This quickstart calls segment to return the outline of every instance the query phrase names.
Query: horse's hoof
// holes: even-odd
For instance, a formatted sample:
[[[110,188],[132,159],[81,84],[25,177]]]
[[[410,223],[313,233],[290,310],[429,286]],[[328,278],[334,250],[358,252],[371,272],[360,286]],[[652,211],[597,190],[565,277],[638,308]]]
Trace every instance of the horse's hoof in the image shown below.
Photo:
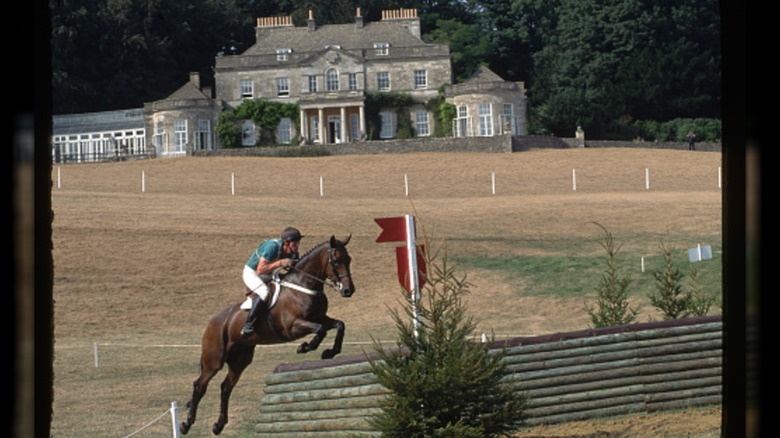
[[[190,428],[190,425],[185,422],[181,422],[183,423],[180,423],[179,430],[182,435],[186,435],[188,432]]]
[[[321,355],[321,359],[330,359],[334,358],[337,354],[333,349],[326,349]]]
[[[304,342],[298,346],[297,351],[298,354],[306,353],[309,351],[308,347],[308,343]]]
[[[224,424],[219,423],[215,423],[213,426],[212,431],[214,435],[219,435],[223,429],[224,428]]]

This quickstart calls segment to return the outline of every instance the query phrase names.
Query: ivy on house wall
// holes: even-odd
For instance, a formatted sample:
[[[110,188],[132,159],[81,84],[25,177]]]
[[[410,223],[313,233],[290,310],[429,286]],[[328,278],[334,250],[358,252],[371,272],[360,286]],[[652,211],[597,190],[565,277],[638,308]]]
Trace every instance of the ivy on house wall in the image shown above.
[[[289,118],[295,127],[294,131],[298,132],[300,110],[298,104],[275,102],[257,99],[243,101],[237,108],[225,110],[221,113],[216,126],[216,131],[223,148],[240,147],[242,138],[241,125],[242,120],[252,120],[260,129],[260,136],[257,142],[258,145],[268,145],[276,143],[275,135],[277,126],[283,118]],[[297,144],[297,136],[291,141]]]
[[[391,111],[395,113],[397,122],[396,131],[396,139],[414,138],[415,132],[409,113],[409,108],[420,103],[410,95],[405,93],[391,92],[366,92],[365,99],[365,114],[367,126],[367,138],[370,140],[380,140],[381,123],[380,112],[385,111]]]

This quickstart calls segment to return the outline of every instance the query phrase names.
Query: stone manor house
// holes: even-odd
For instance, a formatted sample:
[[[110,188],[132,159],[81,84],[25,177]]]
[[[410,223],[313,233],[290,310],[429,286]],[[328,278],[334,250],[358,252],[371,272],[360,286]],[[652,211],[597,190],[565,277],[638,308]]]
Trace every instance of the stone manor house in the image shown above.
[[[448,130],[453,137],[495,136],[505,134],[526,135],[525,117],[526,107],[524,83],[506,81],[485,67],[480,68],[465,82],[454,85],[449,46],[423,42],[416,9],[384,10],[379,22],[366,22],[357,8],[354,24],[317,25],[310,11],[306,27],[294,27],[291,16],[257,18],[255,44],[242,53],[234,55],[220,54],[215,58],[215,87],[202,87],[198,73],[191,73],[189,81],[165,99],[147,103],[140,109],[57,116],[53,120],[53,162],[97,161],[127,156],[163,157],[184,155],[196,150],[213,150],[221,147],[214,130],[222,110],[238,107],[244,100],[255,99],[298,104],[299,120],[283,119],[274,127],[256,126],[251,120],[241,121],[242,146],[255,146],[262,129],[272,130],[277,143],[283,144],[296,142],[323,145],[362,141],[369,139],[366,106],[367,93],[390,92],[412,96],[417,103],[406,109],[416,137],[432,136],[435,119],[424,103],[437,96],[441,87],[445,89],[445,100],[456,107],[457,114]],[[389,108],[379,110],[378,139],[396,138],[399,117],[408,117]]]

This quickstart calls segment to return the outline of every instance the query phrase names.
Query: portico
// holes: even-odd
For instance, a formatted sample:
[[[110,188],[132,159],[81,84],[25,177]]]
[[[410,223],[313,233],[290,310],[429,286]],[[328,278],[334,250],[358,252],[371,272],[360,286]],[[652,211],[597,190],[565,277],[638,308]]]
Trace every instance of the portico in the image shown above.
[[[337,102],[322,100],[315,102],[299,102],[301,126],[301,136],[306,143],[319,144],[335,144],[361,140],[365,138],[366,128],[364,103],[362,98],[346,102]]]

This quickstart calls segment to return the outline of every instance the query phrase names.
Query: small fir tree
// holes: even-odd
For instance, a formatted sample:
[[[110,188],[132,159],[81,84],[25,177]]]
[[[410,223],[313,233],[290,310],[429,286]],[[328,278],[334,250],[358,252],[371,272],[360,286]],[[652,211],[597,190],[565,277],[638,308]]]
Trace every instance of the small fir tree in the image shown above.
[[[618,273],[615,262],[621,246],[616,246],[613,235],[600,223],[592,222],[603,230],[605,235],[600,244],[607,254],[606,269],[601,275],[599,283],[596,287],[597,299],[595,306],[586,304],[585,309],[590,316],[592,324],[596,328],[627,324],[635,321],[638,309],[629,307],[628,296],[628,288],[632,282],[631,276],[623,276]]]
[[[683,291],[682,279],[685,277],[682,272],[673,262],[673,254],[674,248],[661,243],[660,246],[663,262],[662,267],[654,270],[653,275],[655,279],[656,291],[650,294],[649,297],[651,304],[662,312],[664,320],[683,318],[691,315],[694,302],[693,294],[689,291]]]
[[[511,380],[506,380],[507,368],[503,360],[503,351],[489,350],[490,343],[471,342],[476,325],[472,317],[467,314],[463,299],[470,287],[465,275],[459,277],[444,255],[440,262],[426,255],[428,272],[418,307],[419,323],[415,334],[410,294],[405,293],[405,312],[391,311],[399,336],[396,350],[385,350],[376,340],[374,346],[379,358],[371,363],[379,383],[391,391],[380,412],[370,421],[385,437],[484,437],[505,436],[522,425],[527,399]]]

